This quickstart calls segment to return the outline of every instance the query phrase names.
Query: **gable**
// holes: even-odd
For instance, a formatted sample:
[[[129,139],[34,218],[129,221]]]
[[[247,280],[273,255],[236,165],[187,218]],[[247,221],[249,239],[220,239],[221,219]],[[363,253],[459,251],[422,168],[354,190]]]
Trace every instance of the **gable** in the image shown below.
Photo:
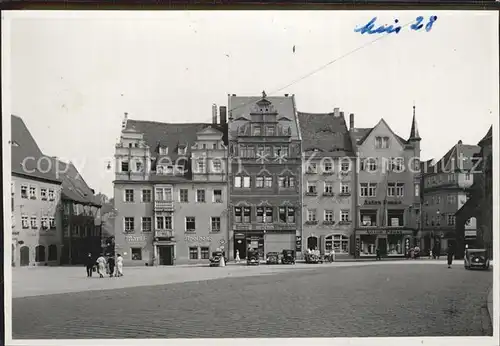
[[[207,127],[198,132],[197,131],[197,135],[218,135],[222,136],[222,132],[217,129],[214,128],[210,126]]]
[[[396,135],[385,121],[384,119],[381,119],[378,124],[367,133],[365,138],[362,139],[359,144],[360,147],[375,148],[376,137],[389,137],[389,149],[393,149],[402,150],[404,149],[404,144],[400,137]]]

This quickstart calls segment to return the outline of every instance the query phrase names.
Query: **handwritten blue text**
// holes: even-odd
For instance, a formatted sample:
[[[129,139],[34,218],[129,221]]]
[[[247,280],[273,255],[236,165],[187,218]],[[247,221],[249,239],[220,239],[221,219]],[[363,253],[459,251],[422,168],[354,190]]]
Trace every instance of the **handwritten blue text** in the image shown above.
[[[380,25],[376,23],[378,17],[373,17],[369,22],[362,26],[358,26],[353,31],[362,34],[380,34],[385,33],[390,34],[392,33],[399,34],[403,27],[404,26],[399,25],[399,20],[395,19],[393,24],[386,24]],[[410,25],[410,29],[414,31],[418,31],[424,28],[426,32],[432,31],[433,24],[437,21],[437,16],[430,16],[426,23],[424,16],[418,16],[412,24]]]

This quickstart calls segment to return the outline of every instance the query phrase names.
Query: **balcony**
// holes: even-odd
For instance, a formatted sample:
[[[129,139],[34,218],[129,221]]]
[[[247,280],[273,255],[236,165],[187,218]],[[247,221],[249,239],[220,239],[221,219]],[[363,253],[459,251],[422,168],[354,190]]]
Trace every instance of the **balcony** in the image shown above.
[[[174,202],[172,201],[155,201],[154,210],[157,211],[174,211]]]
[[[172,230],[155,230],[155,237],[158,238],[170,238],[174,236],[174,231]]]

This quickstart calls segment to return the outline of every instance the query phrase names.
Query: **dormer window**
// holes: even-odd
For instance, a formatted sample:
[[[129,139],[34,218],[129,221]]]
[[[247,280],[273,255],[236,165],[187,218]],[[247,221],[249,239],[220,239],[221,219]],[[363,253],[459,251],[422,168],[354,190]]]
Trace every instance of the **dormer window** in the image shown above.
[[[186,153],[186,148],[184,147],[180,147],[178,150],[178,154],[181,155],[185,155]]]
[[[160,147],[159,150],[159,154],[162,155],[167,155],[168,153],[168,147]]]
[[[389,148],[389,137],[381,137],[377,136],[375,139],[375,145],[377,149],[385,149]]]

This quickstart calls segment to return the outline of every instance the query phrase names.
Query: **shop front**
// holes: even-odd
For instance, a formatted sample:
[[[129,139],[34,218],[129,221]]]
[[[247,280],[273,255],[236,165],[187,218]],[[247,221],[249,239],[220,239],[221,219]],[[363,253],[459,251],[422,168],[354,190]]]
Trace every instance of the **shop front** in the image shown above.
[[[379,249],[382,256],[393,257],[400,257],[405,256],[412,245],[413,234],[413,230],[401,230],[379,229],[373,229],[369,230],[356,230],[355,235],[356,247],[356,251],[360,257],[376,256],[376,250]]]
[[[119,254],[123,257],[124,265],[127,266],[139,266],[152,265],[154,256],[154,251],[152,241],[149,236],[143,235],[126,235],[124,238],[124,242],[117,242],[115,246],[115,253]]]
[[[249,226],[245,230],[241,227],[233,231],[233,259],[236,255],[236,251],[238,250],[240,259],[245,259],[247,254],[247,249],[254,249],[258,251],[261,258],[265,258],[265,254],[269,252],[282,252],[282,250],[295,250],[297,246],[296,230],[281,229],[274,229],[274,225],[266,225],[266,228],[262,225],[257,225],[253,226]]]

